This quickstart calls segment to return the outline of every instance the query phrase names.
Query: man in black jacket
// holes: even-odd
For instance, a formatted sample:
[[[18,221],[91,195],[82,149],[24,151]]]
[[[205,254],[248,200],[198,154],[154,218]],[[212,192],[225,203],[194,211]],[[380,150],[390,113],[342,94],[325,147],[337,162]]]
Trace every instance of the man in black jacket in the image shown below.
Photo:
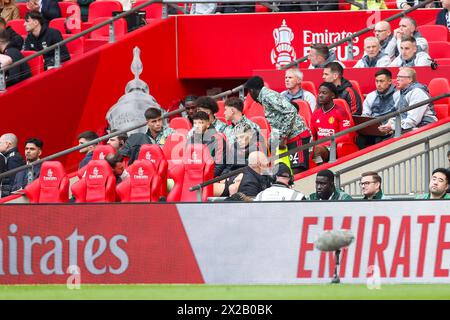
[[[28,34],[25,40],[24,50],[40,51],[63,40],[61,33],[57,29],[50,28],[46,25],[43,16],[38,12],[27,12],[25,16],[25,28]],[[45,69],[54,65],[55,63],[54,59],[55,51],[53,50],[44,55],[44,65]],[[60,46],[60,61],[63,62],[70,60],[70,54],[65,44]]]
[[[5,165],[0,165],[0,167],[3,167],[3,173],[26,164],[18,150],[17,147],[18,140],[15,134],[11,133],[5,133],[0,138],[0,161]],[[10,195],[11,189],[16,175],[10,175],[12,176],[5,177],[0,180],[1,192],[1,197],[5,197]]]
[[[9,65],[24,58],[21,52],[16,48],[11,45],[10,40],[8,36],[5,31],[1,32],[0,30],[0,66],[5,67]],[[31,77],[31,73],[28,61],[10,69],[5,72],[6,83],[6,87],[10,86]]]
[[[11,190],[12,191],[23,189],[29,184],[35,180],[39,178],[42,163],[28,169],[18,172],[15,177],[14,183]],[[43,141],[37,138],[28,138],[25,143],[25,154],[26,164],[31,164],[37,161],[40,157],[42,153]]]
[[[450,33],[450,0],[443,0],[441,1],[443,9],[439,11],[439,12],[436,18],[436,24],[439,25],[443,25],[447,27]]]
[[[0,17],[0,32],[5,32],[9,39],[10,44],[8,45],[11,47],[17,48],[18,50],[22,50],[23,45],[24,41],[22,37],[22,36],[15,32],[15,30],[11,28],[12,27],[5,25],[7,24],[4,18]]]

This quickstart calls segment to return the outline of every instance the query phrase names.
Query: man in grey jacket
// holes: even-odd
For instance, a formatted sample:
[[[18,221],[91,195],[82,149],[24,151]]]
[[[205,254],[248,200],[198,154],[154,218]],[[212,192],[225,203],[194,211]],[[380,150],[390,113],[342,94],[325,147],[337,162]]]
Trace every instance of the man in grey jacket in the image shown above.
[[[430,66],[433,60],[431,58],[426,52],[422,51],[418,51],[416,40],[415,37],[407,36],[402,39],[400,47],[400,55],[395,58],[389,66],[392,67],[402,67],[425,66]]]

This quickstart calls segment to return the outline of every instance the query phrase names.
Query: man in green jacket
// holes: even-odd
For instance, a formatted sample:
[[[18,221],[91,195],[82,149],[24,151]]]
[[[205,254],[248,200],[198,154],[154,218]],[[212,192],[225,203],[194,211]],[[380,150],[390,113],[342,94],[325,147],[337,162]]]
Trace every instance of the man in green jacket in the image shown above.
[[[334,173],[330,170],[323,170],[318,172],[316,178],[315,187],[316,185],[316,192],[309,195],[308,200],[352,200],[352,197],[343,191],[339,190],[335,187],[334,178]]]
[[[384,195],[382,191],[381,186],[382,180],[378,173],[373,171],[369,171],[362,174],[361,176],[361,180],[360,184],[364,200],[379,200],[390,199]]]
[[[448,188],[450,179],[450,173],[447,169],[443,168],[438,168],[433,171],[431,179],[429,185],[429,193],[416,196],[416,199],[450,199],[450,194],[446,193]]]

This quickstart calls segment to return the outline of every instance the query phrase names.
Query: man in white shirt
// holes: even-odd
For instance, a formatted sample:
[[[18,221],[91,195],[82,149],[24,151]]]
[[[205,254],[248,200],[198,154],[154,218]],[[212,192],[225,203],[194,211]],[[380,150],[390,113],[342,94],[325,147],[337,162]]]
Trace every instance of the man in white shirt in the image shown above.
[[[416,38],[409,36],[407,36],[402,39],[400,49],[400,55],[395,58],[389,66],[392,67],[402,67],[425,66],[430,66],[433,61],[427,53],[422,51],[418,52],[418,49],[416,43]]]
[[[369,37],[364,40],[364,45],[365,55],[355,64],[354,68],[382,67],[388,66],[392,62],[388,54],[382,52],[379,40],[375,37]]]
[[[316,104],[316,97],[310,92],[306,90],[302,89],[301,84],[303,77],[303,73],[297,68],[294,68],[286,70],[285,75],[285,86],[287,90],[283,91],[281,94],[286,97],[289,101],[300,99],[308,102],[312,112],[315,110]]]

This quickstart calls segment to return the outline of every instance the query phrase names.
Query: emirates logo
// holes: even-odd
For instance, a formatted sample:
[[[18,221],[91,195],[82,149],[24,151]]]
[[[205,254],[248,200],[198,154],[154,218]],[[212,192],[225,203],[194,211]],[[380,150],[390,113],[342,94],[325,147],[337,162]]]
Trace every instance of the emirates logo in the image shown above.
[[[48,169],[46,174],[43,178],[44,181],[53,181],[57,180],[57,177],[53,177],[53,173],[52,169]]]
[[[105,155],[104,152],[100,152],[99,157],[100,160],[104,160],[105,159]]]
[[[273,34],[274,39],[275,43],[275,47],[271,53],[271,61],[277,68],[288,64],[295,60],[296,60],[296,53],[294,49],[291,45],[294,35],[291,28],[288,27],[285,20],[283,18],[282,25],[278,28],[274,29]]]
[[[138,170],[138,174],[136,175],[134,175],[134,179],[138,179],[140,180],[147,179],[148,181],[148,176],[146,175],[144,175],[144,169],[141,167],[139,167]]]
[[[94,167],[92,171],[93,174],[89,175],[89,179],[102,179],[103,177],[103,175],[99,174],[99,171],[97,167]]]

